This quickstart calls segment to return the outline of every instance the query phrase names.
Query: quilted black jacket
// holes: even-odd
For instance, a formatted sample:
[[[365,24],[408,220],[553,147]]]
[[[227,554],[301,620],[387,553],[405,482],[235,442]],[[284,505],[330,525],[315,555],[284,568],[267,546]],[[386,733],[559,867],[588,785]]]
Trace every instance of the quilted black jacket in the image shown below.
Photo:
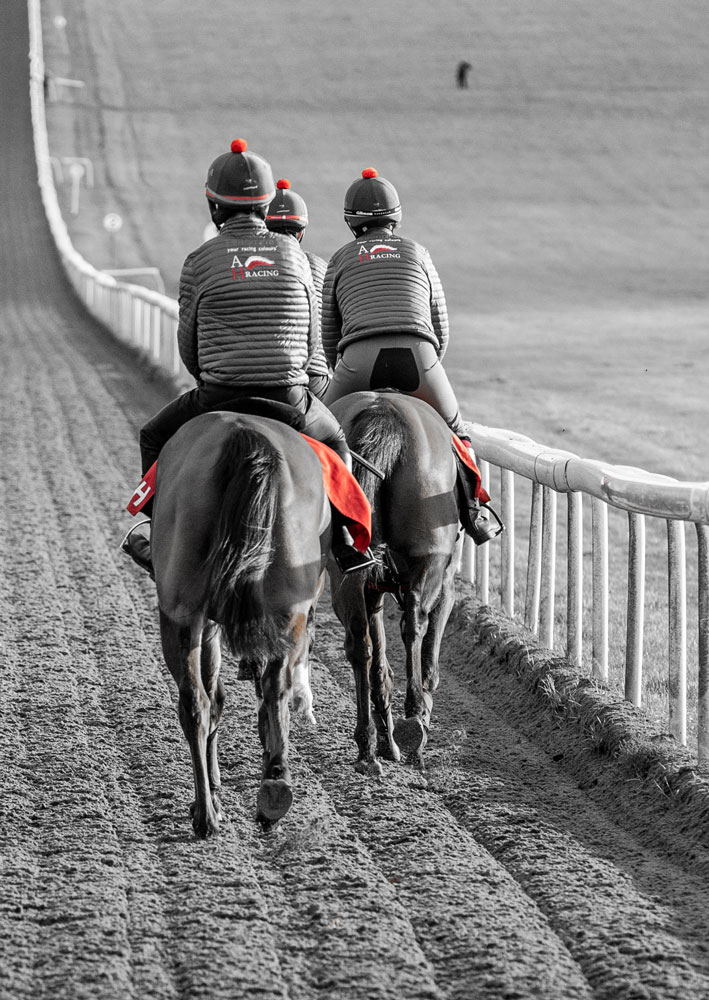
[[[323,290],[321,335],[326,356],[333,368],[338,355],[350,342],[383,333],[411,333],[430,341],[436,348],[439,359],[443,359],[448,343],[449,329],[446,303],[440,279],[427,250],[415,241],[396,235],[386,228],[368,230],[364,238],[352,241],[335,252],[328,265]]]
[[[264,222],[254,216],[237,215],[227,221],[217,236],[200,246],[186,258],[180,279],[179,300],[178,346],[182,360],[190,373],[206,382],[222,384],[284,386],[308,383],[307,367],[319,344],[319,305],[309,262],[299,244],[289,236],[269,232]]]

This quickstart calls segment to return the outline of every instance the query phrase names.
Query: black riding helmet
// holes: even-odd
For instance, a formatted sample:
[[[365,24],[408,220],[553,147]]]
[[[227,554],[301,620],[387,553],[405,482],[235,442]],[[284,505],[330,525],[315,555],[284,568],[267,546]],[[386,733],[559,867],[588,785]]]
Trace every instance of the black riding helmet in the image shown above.
[[[267,228],[271,231],[287,233],[301,239],[304,231],[308,224],[308,215],[306,203],[303,198],[291,189],[291,185],[288,179],[283,178],[278,180],[276,194],[267,211],[265,218]]]
[[[402,213],[397,191],[391,183],[378,175],[377,169],[369,167],[363,170],[361,176],[347,190],[344,203],[344,218],[349,227],[355,232],[376,225],[386,224],[397,225],[401,221]]]
[[[217,157],[209,167],[206,183],[206,196],[209,202],[213,218],[220,216],[219,209],[225,210],[246,211],[261,210],[262,215],[275,195],[275,187],[271,168],[267,161],[255,153],[248,151],[247,141],[242,138],[236,138],[231,144],[231,150]]]

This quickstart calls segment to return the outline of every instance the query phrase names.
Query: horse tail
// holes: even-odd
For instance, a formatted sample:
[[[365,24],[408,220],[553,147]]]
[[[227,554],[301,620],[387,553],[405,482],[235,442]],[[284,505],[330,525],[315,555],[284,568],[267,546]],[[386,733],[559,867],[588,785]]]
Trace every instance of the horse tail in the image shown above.
[[[220,624],[225,642],[233,654],[238,656],[248,649],[250,660],[268,660],[280,654],[283,645],[284,623],[268,611],[265,599],[265,577],[274,557],[274,529],[279,501],[281,468],[277,451],[264,436],[247,427],[239,426],[234,428],[225,442],[216,469],[216,485],[222,504],[206,563],[208,572],[209,616]]]
[[[347,438],[351,448],[378,468],[387,479],[383,481],[368,469],[354,462],[356,478],[375,511],[377,507],[377,497],[397,465],[407,460],[410,436],[408,426],[400,411],[382,398],[372,406],[362,410],[354,419]]]

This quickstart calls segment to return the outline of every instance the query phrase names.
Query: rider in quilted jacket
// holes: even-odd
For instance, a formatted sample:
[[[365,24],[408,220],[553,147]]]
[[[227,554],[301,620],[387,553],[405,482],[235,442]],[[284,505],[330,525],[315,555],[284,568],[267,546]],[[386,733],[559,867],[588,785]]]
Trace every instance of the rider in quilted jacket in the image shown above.
[[[379,176],[375,168],[367,168],[345,193],[344,218],[355,238],[332,255],[327,270],[323,289],[321,327],[323,347],[334,374],[322,401],[328,405],[353,391],[395,389],[423,400],[433,407],[472,454],[472,449],[454,392],[442,364],[448,343],[449,331],[447,309],[440,279],[427,249],[413,240],[393,234],[403,216],[398,195],[392,183]],[[476,497],[477,479],[470,477],[463,461],[459,460],[459,486],[463,497],[459,509],[461,524],[479,545],[498,534],[502,527],[493,525]]]
[[[265,219],[266,225],[269,231],[288,234],[301,243],[309,221],[307,207],[304,199],[293,190],[287,178],[278,179],[276,195],[269,206]],[[321,400],[330,382],[331,373],[321,343],[308,363],[309,388]],[[309,262],[320,308],[322,300],[322,292],[327,263],[322,257],[306,250],[305,254]]]
[[[335,371],[323,401],[328,404],[354,391],[393,388],[423,399],[436,409],[457,436],[465,439],[465,429],[454,392],[441,363],[448,344],[449,329],[446,304],[441,282],[428,251],[416,241],[393,234],[403,216],[398,195],[392,183],[379,176],[375,168],[366,168],[345,195],[344,219],[356,238],[335,252],[329,263],[324,283],[322,311],[322,340],[326,356]]]
[[[196,380],[196,386],[168,404],[141,429],[140,442],[143,476],[152,465],[166,442],[191,417],[214,410],[249,410],[252,397],[293,408],[302,420],[302,432],[332,447],[351,470],[351,458],[342,429],[334,416],[308,388],[308,364],[320,346],[318,298],[308,260],[295,239],[268,230],[263,218],[276,191],[270,166],[263,158],[248,150],[246,140],[238,139],[209,166],[205,191],[212,219],[220,233],[190,253],[183,264],[179,292],[178,348],[185,367]],[[373,559],[356,551],[344,527],[334,533],[333,555],[344,573],[370,565]],[[128,534],[122,548],[145,568],[149,568],[149,541],[144,530]]]

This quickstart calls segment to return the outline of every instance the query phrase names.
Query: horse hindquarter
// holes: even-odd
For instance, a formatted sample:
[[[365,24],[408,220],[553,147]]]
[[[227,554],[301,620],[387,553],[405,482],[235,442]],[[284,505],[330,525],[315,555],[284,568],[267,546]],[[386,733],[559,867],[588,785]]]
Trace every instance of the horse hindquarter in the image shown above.
[[[302,490],[295,468],[307,465],[313,452],[292,430],[267,420],[216,412],[194,419],[168,443],[156,513],[156,570],[165,658],[180,690],[180,720],[191,751],[195,784],[194,828],[199,836],[207,836],[217,830],[219,814],[216,733],[224,694],[218,681],[219,655],[216,627],[237,657],[253,665],[263,699],[258,721],[265,756],[257,815],[270,823],[288,811],[292,798],[288,765],[289,687],[298,662],[307,658],[308,615],[317,596],[321,573],[322,484],[311,475],[310,491]],[[297,520],[287,524],[290,510],[313,526],[307,533]],[[294,553],[292,539],[296,537],[304,550]],[[190,551],[190,538],[199,551]],[[284,540],[291,539],[288,553]]]

